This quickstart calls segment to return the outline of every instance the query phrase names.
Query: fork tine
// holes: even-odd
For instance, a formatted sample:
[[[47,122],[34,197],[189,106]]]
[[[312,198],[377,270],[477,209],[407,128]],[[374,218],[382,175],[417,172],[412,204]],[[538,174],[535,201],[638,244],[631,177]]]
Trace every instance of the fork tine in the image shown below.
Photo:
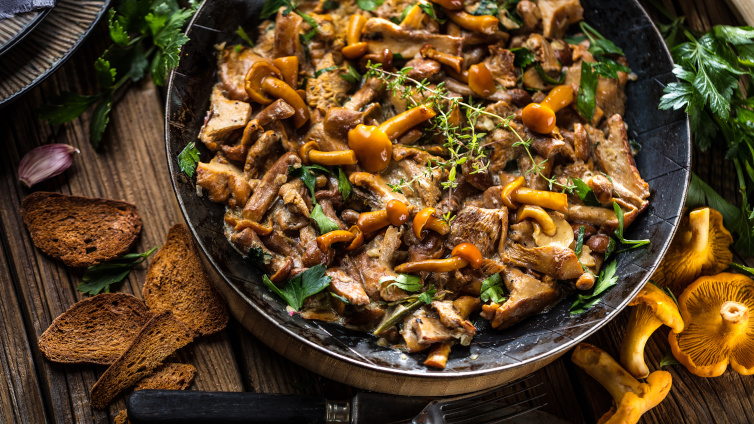
[[[460,420],[464,420],[468,417],[474,417],[493,411],[518,405],[519,403],[528,401],[543,396],[531,397],[535,394],[529,392],[543,384],[541,383],[526,390],[508,394],[491,399],[489,401],[479,402],[477,404],[471,405],[462,409],[456,409],[452,412],[450,412],[443,410],[444,414],[447,419]],[[522,395],[526,393],[530,395],[526,399],[518,401],[513,398],[513,403],[503,402],[501,401],[518,395]]]
[[[506,393],[501,390],[507,387],[500,388],[496,390],[486,392],[468,399],[463,399],[460,401],[453,402],[443,406],[440,408],[447,414],[453,415],[453,411],[462,411],[471,409],[483,404],[487,404],[495,402],[531,391],[543,385],[543,383],[539,383],[532,386],[524,387],[513,392]]]
[[[520,379],[491,389],[487,389],[483,391],[451,399],[445,401],[442,407],[444,411],[452,410],[460,408],[466,408],[469,403],[475,402],[479,399],[488,396],[493,393],[506,388],[512,387],[530,380],[535,375],[530,375]],[[519,393],[529,389],[525,388],[516,392]]]
[[[468,413],[461,417],[451,417],[445,416],[446,424],[480,424],[495,423],[510,419],[523,414],[527,413],[545,406],[548,403],[543,403],[535,405],[523,410],[510,410],[513,408],[528,403],[533,402],[546,396],[544,393],[537,396],[530,398],[511,404],[496,408],[484,408],[484,411],[477,410],[469,410]]]

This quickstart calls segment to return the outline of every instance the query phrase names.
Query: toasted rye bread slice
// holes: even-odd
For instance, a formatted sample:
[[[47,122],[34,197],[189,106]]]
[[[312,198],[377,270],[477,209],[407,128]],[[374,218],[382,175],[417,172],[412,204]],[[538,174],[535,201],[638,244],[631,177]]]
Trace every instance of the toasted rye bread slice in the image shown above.
[[[146,304],[154,311],[169,310],[197,335],[206,335],[222,330],[228,322],[228,312],[225,302],[216,291],[203,267],[202,263],[187,227],[182,224],[176,224],[169,230],[165,244],[159,250],[150,264],[142,294]]]
[[[164,360],[174,352],[192,341],[190,330],[169,311],[165,311],[155,315],[141,330],[128,348],[104,373],[92,388],[90,399],[92,406],[99,409],[103,409],[123,390],[132,386],[160,366]]]
[[[196,368],[190,364],[174,363],[166,363],[154,371],[154,373],[140,380],[135,386],[134,391],[148,389],[173,390],[184,390],[188,388],[192,382],[196,374]]]
[[[46,254],[61,261],[70,267],[86,267],[119,257],[128,252],[135,243],[142,226],[142,221],[135,206],[129,203],[107,199],[72,196],[49,192],[36,192],[24,198],[21,208],[21,214],[35,245]]]
[[[78,302],[54,320],[50,326],[39,338],[38,345],[43,354],[51,361],[65,363],[90,363],[106,365],[112,364],[128,347],[152,315],[143,301],[131,295],[122,293],[104,293]]]

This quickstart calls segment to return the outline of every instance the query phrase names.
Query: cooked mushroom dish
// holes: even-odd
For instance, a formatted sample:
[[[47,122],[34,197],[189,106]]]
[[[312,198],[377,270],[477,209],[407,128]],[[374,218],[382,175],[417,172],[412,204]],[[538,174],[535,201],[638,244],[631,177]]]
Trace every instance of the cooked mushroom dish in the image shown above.
[[[633,76],[621,49],[585,22],[579,0],[500,1],[490,0],[386,0],[364,11],[353,1],[268,0],[262,11],[253,46],[243,30],[244,44],[218,46],[219,81],[212,90],[210,108],[198,138],[215,157],[197,167],[198,193],[226,206],[225,231],[230,244],[265,272],[264,283],[302,318],[332,322],[374,334],[380,343],[410,352],[428,351],[426,366],[443,369],[453,344],[468,345],[478,329],[470,322],[480,316],[499,332],[549,308],[571,293],[584,294],[585,308],[599,301],[593,287],[606,274],[615,275],[615,265],[603,267],[617,244],[642,244],[622,238],[625,230],[648,205],[649,190],[635,166],[624,120],[625,103],[624,86]]]

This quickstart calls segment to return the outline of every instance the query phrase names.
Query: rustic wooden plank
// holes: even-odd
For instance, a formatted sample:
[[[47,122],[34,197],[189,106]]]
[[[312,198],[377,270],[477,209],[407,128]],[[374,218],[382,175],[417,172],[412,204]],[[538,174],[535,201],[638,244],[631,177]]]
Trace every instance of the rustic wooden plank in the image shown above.
[[[109,422],[116,411],[124,407],[123,399],[118,400],[108,412],[92,410],[89,405],[89,391],[104,368],[88,366],[64,366],[50,363],[43,358],[36,347],[36,339],[47,327],[53,319],[83,297],[76,289],[82,272],[68,269],[46,257],[33,246],[19,215],[20,202],[30,191],[16,182],[17,164],[25,152],[38,145],[53,141],[74,145],[82,151],[66,174],[34,188],[72,194],[122,199],[136,204],[145,223],[136,250],[141,251],[163,243],[168,227],[182,219],[173,194],[165,161],[163,135],[163,109],[157,90],[150,81],[128,90],[114,109],[102,152],[95,152],[88,141],[89,112],[74,122],[55,128],[40,122],[33,112],[50,95],[66,89],[86,93],[95,91],[92,63],[101,50],[90,40],[75,57],[54,76],[23,99],[4,111],[4,119],[0,126],[0,134],[6,145],[0,173],[0,217],[7,232],[6,236],[15,289],[22,304],[35,361],[51,421],[63,423],[78,422]],[[182,356],[197,367],[198,373],[194,388],[206,390],[242,390],[242,384],[227,333],[197,340]],[[126,282],[114,289],[139,295],[147,268],[142,265],[129,276]],[[32,422],[39,417],[25,415],[20,421]]]
[[[41,420],[45,420],[47,415],[41,389],[37,380],[37,371],[32,358],[32,348],[27,337],[27,330],[11,279],[10,267],[6,260],[4,247],[0,243],[0,296],[3,300],[0,304],[0,366],[0,423],[22,422],[24,418],[35,417]],[[0,235],[0,239],[7,240],[4,236]]]

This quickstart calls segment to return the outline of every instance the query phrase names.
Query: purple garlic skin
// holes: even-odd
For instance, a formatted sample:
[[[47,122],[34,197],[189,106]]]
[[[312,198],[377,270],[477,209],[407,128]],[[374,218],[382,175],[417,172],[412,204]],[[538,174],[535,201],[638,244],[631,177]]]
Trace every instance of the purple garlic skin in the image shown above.
[[[18,175],[19,180],[29,187],[62,173],[72,165],[74,155],[81,152],[74,147],[66,144],[48,144],[33,149],[25,154],[19,164]]]

